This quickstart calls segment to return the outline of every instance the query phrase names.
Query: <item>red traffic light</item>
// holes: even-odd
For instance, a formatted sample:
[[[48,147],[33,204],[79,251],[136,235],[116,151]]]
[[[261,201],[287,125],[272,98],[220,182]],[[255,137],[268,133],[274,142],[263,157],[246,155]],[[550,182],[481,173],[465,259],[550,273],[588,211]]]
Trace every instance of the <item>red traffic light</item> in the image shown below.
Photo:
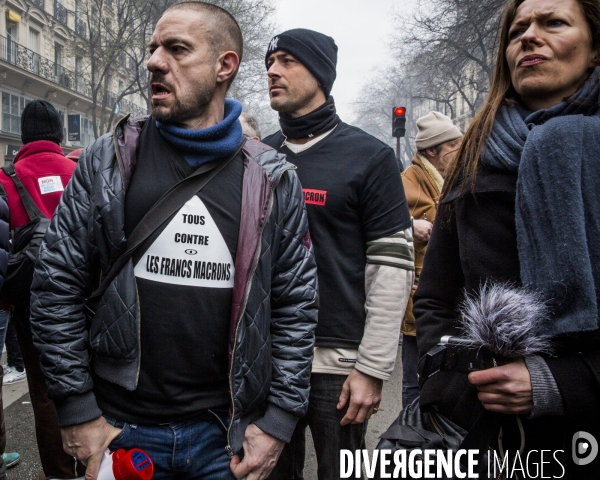
[[[402,106],[393,106],[392,125],[392,136],[396,138],[400,138],[405,136],[406,128],[406,118],[405,114],[406,112],[406,108]]]

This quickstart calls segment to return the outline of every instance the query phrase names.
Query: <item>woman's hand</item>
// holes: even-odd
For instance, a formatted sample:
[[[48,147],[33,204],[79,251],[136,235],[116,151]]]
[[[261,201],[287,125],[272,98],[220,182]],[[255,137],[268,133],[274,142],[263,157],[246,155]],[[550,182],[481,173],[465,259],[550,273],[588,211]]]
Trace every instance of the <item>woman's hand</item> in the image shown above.
[[[530,374],[523,361],[517,361],[503,366],[470,373],[468,377],[470,382],[478,388],[478,397],[486,410],[507,414],[529,414],[533,406],[533,395]]]

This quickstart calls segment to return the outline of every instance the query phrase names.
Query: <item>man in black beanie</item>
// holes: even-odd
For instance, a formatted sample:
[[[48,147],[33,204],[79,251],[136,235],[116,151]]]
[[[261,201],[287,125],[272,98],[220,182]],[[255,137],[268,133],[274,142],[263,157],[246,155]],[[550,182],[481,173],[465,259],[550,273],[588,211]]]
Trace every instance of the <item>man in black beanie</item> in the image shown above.
[[[63,122],[57,110],[46,100],[35,100],[26,105],[21,116],[21,138],[24,145],[17,154],[14,160],[14,171],[24,187],[43,214],[50,218],[57,207],[64,189],[69,182],[74,171],[76,163],[66,158],[60,146],[63,139]],[[76,463],[71,456],[64,452],[55,406],[48,396],[44,376],[41,371],[39,354],[34,346],[30,326],[29,309],[22,306],[10,305],[10,322],[14,322],[23,359],[36,422],[36,435],[41,462],[43,469],[38,478],[49,476],[66,479],[77,477],[84,472],[81,464],[76,472]],[[0,183],[7,193],[7,199],[10,215],[10,229],[13,230],[28,223],[30,219],[19,195],[16,185],[9,175],[0,169]]]
[[[410,218],[395,156],[391,148],[359,129],[346,124],[337,117],[334,101],[330,94],[336,75],[337,46],[331,37],[307,29],[293,29],[275,36],[270,42],[266,56],[271,107],[278,112],[281,130],[262,141],[284,153],[295,164],[302,185],[317,262],[320,305],[308,414],[297,426],[292,442],[286,446],[270,479],[303,479],[305,428],[310,426],[318,461],[319,480],[340,478],[340,449],[356,450],[365,448],[366,421],[378,411],[383,381],[391,376],[396,358],[400,326],[414,277],[413,244]]]

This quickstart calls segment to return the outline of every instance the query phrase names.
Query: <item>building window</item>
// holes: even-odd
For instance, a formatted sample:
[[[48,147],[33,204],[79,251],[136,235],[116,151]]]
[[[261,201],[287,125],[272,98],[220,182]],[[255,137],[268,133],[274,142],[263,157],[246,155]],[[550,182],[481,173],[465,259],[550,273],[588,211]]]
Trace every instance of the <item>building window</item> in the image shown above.
[[[54,0],[54,16],[57,20],[65,25],[67,25],[67,10],[63,5],[60,0]]]
[[[95,36],[98,32],[98,25],[99,19],[98,8],[94,6],[92,6],[92,14],[90,18],[88,19],[91,33],[92,36]]]
[[[106,33],[105,31],[106,37],[105,37],[107,45],[108,44],[110,44],[112,36],[112,23],[110,19],[107,19],[106,22]]]
[[[81,114],[81,140],[78,142],[70,142],[74,145],[82,147],[86,147],[92,144],[95,140],[93,129],[93,122],[91,118],[85,117]]]
[[[60,84],[64,86],[69,86],[64,84],[65,77],[62,64],[63,64],[63,55],[64,47],[60,44],[55,42],[55,65],[54,65],[56,81]]]
[[[76,91],[81,94],[86,94],[85,88],[85,84],[83,68],[83,57],[77,56],[75,62],[76,87]]]
[[[22,112],[26,105],[33,100],[24,96],[3,91],[2,94],[2,130],[6,132],[17,134],[21,134],[20,125]]]
[[[39,33],[37,30],[30,28],[29,31],[29,49],[35,53],[39,53]]]
[[[95,140],[93,129],[93,120],[86,117],[82,117],[81,126],[82,129],[81,132],[82,145],[86,147],[92,144]]]
[[[17,60],[18,30],[18,24],[9,20],[8,16],[6,20],[7,44],[6,59],[9,63],[15,64]]]
[[[55,43],[55,64],[62,66],[63,60],[63,56],[64,48],[61,44],[57,43]]]

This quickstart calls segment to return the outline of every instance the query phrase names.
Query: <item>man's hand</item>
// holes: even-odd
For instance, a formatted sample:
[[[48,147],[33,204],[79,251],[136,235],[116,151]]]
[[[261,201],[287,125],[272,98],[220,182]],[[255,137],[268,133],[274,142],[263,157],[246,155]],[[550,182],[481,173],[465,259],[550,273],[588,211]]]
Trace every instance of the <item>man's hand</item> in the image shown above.
[[[468,378],[471,383],[476,386],[479,392],[478,397],[486,410],[507,414],[529,414],[533,406],[533,395],[530,374],[524,363],[520,361],[510,363],[506,365],[470,373]]]
[[[108,446],[121,430],[112,426],[101,416],[96,419],[82,424],[61,428],[61,433],[63,444],[63,448],[66,453],[75,457],[86,466],[85,480],[96,480],[101,462],[104,453]]]
[[[432,223],[427,220],[421,219],[413,219],[413,232],[415,239],[416,239],[423,243],[428,243],[431,233],[433,227]]]
[[[375,378],[354,369],[349,375],[344,383],[337,407],[338,410],[344,409],[349,400],[349,406],[347,412],[340,422],[342,426],[349,424],[359,424],[370,418],[373,414],[374,408],[378,407],[381,400],[381,396],[383,380]]]
[[[284,442],[273,437],[264,432],[254,424],[250,424],[246,429],[245,436],[243,443],[244,457],[242,461],[236,454],[230,462],[230,468],[235,477],[239,479],[244,478],[247,480],[262,480],[267,478],[275,466],[284,446]]]

